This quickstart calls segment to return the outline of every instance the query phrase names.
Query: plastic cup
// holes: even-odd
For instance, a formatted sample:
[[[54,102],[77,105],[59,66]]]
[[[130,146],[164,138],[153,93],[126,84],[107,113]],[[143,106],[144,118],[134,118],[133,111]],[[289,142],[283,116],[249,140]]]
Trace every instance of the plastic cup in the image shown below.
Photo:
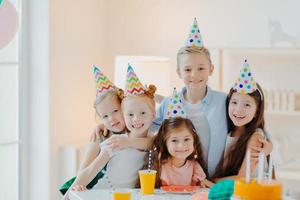
[[[127,189],[115,189],[117,190],[113,191],[113,200],[131,200],[131,190]]]
[[[156,176],[157,171],[155,170],[141,170],[140,169],[139,174],[141,189],[141,193],[144,195],[153,194],[154,192]]]

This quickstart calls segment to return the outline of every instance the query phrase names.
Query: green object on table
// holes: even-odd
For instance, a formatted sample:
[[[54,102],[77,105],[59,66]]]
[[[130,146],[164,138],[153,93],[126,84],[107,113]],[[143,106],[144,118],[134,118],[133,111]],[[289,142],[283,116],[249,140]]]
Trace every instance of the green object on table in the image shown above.
[[[104,166],[104,167],[96,176],[87,186],[87,189],[91,189],[98,181],[100,179],[104,176],[105,173],[102,171],[106,171],[106,169],[107,165]],[[76,177],[74,177],[72,178],[66,182],[60,187],[59,191],[64,195],[73,183],[75,181]]]
[[[209,192],[208,197],[209,200],[216,200],[214,199],[223,200],[230,200],[232,195],[233,195],[234,189],[234,181],[232,180],[224,180],[217,183],[211,188],[210,188]]]

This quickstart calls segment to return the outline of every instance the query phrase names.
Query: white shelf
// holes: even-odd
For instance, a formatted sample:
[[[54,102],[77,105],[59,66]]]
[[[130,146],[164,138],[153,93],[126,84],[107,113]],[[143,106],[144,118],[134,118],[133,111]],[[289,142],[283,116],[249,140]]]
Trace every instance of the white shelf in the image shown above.
[[[285,116],[293,116],[297,117],[299,116],[300,118],[300,111],[266,111],[266,115],[270,115]]]

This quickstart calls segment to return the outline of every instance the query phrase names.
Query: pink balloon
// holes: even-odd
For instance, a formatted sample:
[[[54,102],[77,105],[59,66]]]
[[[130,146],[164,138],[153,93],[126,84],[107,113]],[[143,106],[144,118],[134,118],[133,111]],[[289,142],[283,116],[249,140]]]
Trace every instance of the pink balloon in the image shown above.
[[[9,44],[9,43],[14,37],[18,29],[18,14],[16,9],[8,0],[4,0],[4,2],[0,8],[0,49],[4,48],[5,46]]]

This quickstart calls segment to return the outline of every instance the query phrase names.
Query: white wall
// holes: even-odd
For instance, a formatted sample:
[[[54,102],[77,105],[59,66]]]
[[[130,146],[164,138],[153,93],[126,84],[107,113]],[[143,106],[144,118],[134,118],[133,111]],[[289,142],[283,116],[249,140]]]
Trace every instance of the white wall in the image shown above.
[[[167,0],[163,1],[157,0],[146,1],[140,0],[130,0],[126,1],[116,0],[107,1],[107,13],[106,18],[108,23],[106,29],[108,36],[107,55],[105,63],[108,66],[113,66],[114,62],[114,56],[119,55],[142,55],[165,56],[170,57],[174,66],[176,65],[175,58],[177,50],[183,45],[186,38],[194,17],[197,17],[200,29],[206,46],[211,49],[218,48],[267,48],[271,47],[271,36],[273,28],[270,24],[270,20],[277,21],[282,24],[282,28],[292,37],[296,37],[298,45],[300,45],[300,28],[297,24],[296,20],[300,17],[296,10],[300,7],[300,2],[296,0],[289,0],[284,2],[279,0],[250,1],[228,0],[230,1],[206,0],[190,0],[186,1],[176,0]],[[175,85],[177,83],[177,76],[174,71],[173,77]],[[281,36],[272,35],[279,41]],[[289,44],[282,44],[286,47],[292,46]]]
[[[92,129],[96,124],[92,105],[94,100],[95,91],[93,76],[91,72],[91,68],[93,64],[103,66],[105,56],[104,49],[106,46],[104,32],[105,23],[104,18],[106,10],[104,8],[104,1],[100,0],[79,1],[65,0],[55,0],[49,1],[50,7],[50,75],[49,79],[50,83],[49,90],[50,94],[49,105],[50,118],[51,156],[51,169],[54,174],[51,181],[51,199],[59,199],[58,194],[58,188],[61,183],[58,165],[59,155],[58,151],[60,146],[84,143],[88,141],[88,137]],[[102,69],[106,72],[106,67]]]
[[[95,120],[92,105],[94,98],[94,81],[90,71],[91,64],[98,64],[111,79],[113,74],[114,59],[115,55],[141,55],[170,57],[174,66],[177,49],[183,44],[194,17],[197,17],[205,45],[211,48],[270,48],[272,28],[269,23],[269,19],[277,20],[288,34],[295,37],[299,40],[300,28],[295,21],[300,18],[298,10],[300,2],[296,0],[267,0],[263,1],[259,0],[246,1],[234,0],[221,1],[213,0],[151,0],[147,1],[141,0],[92,0],[86,1],[54,0],[49,2],[51,7],[49,12],[50,20],[50,73],[49,98],[50,126],[49,135],[51,143],[51,169],[54,174],[51,181],[51,193],[56,195],[58,184],[59,169],[57,168],[58,148],[63,145],[84,143],[95,124]],[[179,83],[174,69],[173,77],[175,84]]]

